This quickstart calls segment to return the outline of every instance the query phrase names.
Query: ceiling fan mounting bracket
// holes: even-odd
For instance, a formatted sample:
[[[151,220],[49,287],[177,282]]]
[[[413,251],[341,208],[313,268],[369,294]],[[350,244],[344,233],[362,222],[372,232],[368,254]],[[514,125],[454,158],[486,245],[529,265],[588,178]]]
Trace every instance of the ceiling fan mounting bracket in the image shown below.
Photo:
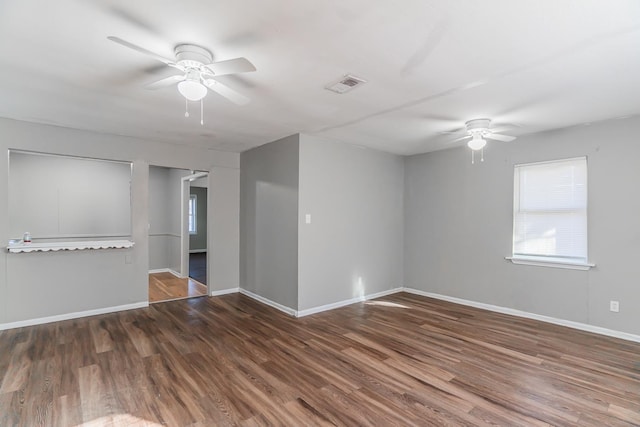
[[[175,47],[174,52],[177,60],[176,63],[186,68],[199,68],[206,64],[211,64],[213,61],[213,55],[209,50],[199,46],[190,44],[180,44]]]

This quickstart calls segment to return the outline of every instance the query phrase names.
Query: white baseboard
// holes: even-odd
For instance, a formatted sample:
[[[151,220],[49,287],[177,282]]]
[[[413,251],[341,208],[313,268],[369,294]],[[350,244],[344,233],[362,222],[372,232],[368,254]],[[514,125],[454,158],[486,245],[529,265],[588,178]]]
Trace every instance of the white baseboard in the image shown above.
[[[213,290],[210,292],[210,296],[214,297],[215,296],[219,296],[233,293],[237,293],[241,290],[237,286],[236,288],[232,288],[220,290]]]
[[[196,249],[192,250],[189,250],[189,252],[190,254],[195,253],[206,253],[207,251],[207,249]]]
[[[159,273],[163,273],[167,272],[170,273],[179,278],[184,278],[184,276],[173,270],[168,268],[163,268],[161,269],[157,269],[149,270],[149,274]]]
[[[0,324],[0,330],[10,329],[36,325],[73,319],[97,315],[121,311],[148,307],[150,303],[146,302],[142,302],[110,307],[70,313],[20,321]]]
[[[483,303],[419,290],[411,288],[403,288],[405,292],[459,304],[487,310],[504,314],[541,321],[584,331],[635,342],[640,342],[640,336],[628,333],[573,321],[546,316],[510,308]]]
[[[240,293],[249,297],[255,300],[270,306],[292,316],[296,316],[297,312],[296,310],[273,301],[254,293],[244,289],[240,288],[239,291]]]
[[[373,294],[349,299],[300,311],[290,308],[247,290],[240,288],[239,292],[249,297],[279,310],[294,317],[302,317],[321,312],[326,311],[367,300],[384,296],[402,291],[402,288],[398,288],[387,290]],[[226,294],[233,290],[229,290]]]
[[[360,302],[366,301],[372,299],[381,297],[403,291],[401,287],[383,291],[376,293],[358,297],[355,297],[350,299],[328,304],[320,306],[314,307],[308,309],[297,311],[296,317],[302,317],[321,312],[334,309],[345,306]]]
[[[373,299],[400,292],[405,292],[432,298],[491,311],[568,327],[575,329],[635,342],[640,342],[640,336],[628,333],[573,321],[546,316],[515,309],[483,303],[419,290],[413,288],[399,287],[393,289],[337,302],[299,311],[286,307],[243,289],[239,289],[241,293],[280,310],[295,317],[302,317]]]
[[[404,288],[396,288],[368,295],[354,298],[299,311],[270,300],[247,290],[239,288],[233,288],[211,291],[210,296],[217,296],[239,292],[253,299],[277,309],[289,315],[296,317],[302,317],[334,309],[348,305],[381,297],[403,291],[409,293],[491,311],[568,327],[575,329],[635,342],[640,342],[640,336],[624,332],[568,320],[551,317],[514,309],[443,295],[406,287]],[[60,321],[128,310],[148,307],[150,303],[146,302],[135,303],[77,312],[7,323],[0,323],[0,330],[11,329]],[[152,272],[170,272],[179,277],[175,271],[167,269],[149,271]]]

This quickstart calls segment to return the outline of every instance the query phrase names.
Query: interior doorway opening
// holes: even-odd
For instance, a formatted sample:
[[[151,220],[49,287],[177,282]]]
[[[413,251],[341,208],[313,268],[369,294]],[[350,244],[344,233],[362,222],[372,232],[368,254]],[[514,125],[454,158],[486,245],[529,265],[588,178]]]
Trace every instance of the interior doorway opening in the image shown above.
[[[207,242],[207,226],[208,178],[208,174],[204,173],[199,173],[187,177],[189,184],[187,206],[188,204],[187,218],[188,244],[188,249],[182,253],[189,257],[186,267],[187,276],[207,286],[207,257],[208,253]]]
[[[195,173],[188,170],[149,166],[149,301],[153,303],[208,295],[206,264],[207,228],[206,224],[207,216],[206,209],[208,196],[206,192],[208,176],[206,172]],[[190,253],[193,249],[194,267],[190,265]],[[190,196],[193,182],[194,197]],[[197,262],[202,258],[205,262]]]

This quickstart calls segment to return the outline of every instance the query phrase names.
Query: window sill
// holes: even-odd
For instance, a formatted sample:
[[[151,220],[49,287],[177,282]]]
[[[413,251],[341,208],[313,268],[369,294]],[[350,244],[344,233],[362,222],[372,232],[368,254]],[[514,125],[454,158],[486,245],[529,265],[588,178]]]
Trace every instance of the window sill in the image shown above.
[[[533,258],[513,257],[505,257],[506,260],[510,261],[514,264],[523,265],[527,265],[543,267],[557,268],[579,270],[585,271],[595,267],[595,264],[589,263],[567,262],[558,261],[542,260]]]

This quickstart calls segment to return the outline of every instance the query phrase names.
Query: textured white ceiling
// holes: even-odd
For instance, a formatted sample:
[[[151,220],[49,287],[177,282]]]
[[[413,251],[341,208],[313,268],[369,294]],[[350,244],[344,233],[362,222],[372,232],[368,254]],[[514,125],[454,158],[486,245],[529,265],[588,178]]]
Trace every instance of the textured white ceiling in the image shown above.
[[[322,0],[134,1],[78,0],[3,0],[0,4],[0,116],[17,119],[230,151],[241,151],[300,131],[399,154],[413,154],[455,146],[452,136],[439,133],[460,127],[469,119],[485,117],[520,125],[503,133],[518,135],[640,113],[640,2],[636,0],[454,0]],[[243,56],[253,62],[258,72],[218,78],[253,101],[247,106],[237,106],[211,92],[205,99],[205,126],[200,126],[196,103],[189,119],[184,117],[184,100],[174,87],[151,91],[142,85],[172,74],[173,70],[150,58],[107,40],[111,34],[171,58],[175,44],[187,42],[205,46],[220,60]],[[347,94],[338,95],[323,88],[349,72],[369,82]]]

